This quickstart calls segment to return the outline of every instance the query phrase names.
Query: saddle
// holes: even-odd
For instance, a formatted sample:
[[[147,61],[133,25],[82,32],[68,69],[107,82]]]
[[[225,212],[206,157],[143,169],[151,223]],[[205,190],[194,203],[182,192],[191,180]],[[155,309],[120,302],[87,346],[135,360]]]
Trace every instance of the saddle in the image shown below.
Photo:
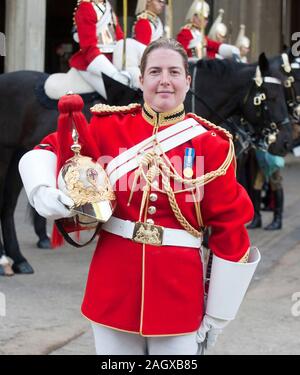
[[[44,90],[46,94],[49,98],[54,100],[58,100],[65,95],[70,91],[77,94],[89,94],[95,92],[94,88],[87,83],[80,74],[75,68],[71,68],[67,73],[56,73],[49,76],[45,81]]]

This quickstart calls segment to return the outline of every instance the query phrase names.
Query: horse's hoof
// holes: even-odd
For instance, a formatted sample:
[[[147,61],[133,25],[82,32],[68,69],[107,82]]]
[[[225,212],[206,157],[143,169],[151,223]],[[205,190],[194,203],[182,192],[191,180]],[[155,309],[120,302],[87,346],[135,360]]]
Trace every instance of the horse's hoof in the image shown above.
[[[14,272],[10,264],[6,264],[8,265],[0,265],[0,276],[13,276],[14,274]]]
[[[27,261],[23,261],[23,262],[17,264],[13,264],[12,268],[15,273],[18,274],[33,274],[34,272],[33,268],[31,266]]]
[[[51,249],[52,247],[51,248],[51,243],[49,238],[44,238],[46,239],[40,239],[37,243],[37,247],[41,249]]]

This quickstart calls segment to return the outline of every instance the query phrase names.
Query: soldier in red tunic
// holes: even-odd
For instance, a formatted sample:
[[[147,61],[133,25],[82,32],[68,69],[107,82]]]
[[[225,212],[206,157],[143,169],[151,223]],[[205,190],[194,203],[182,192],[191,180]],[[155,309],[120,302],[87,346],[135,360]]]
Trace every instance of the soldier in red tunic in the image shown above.
[[[79,43],[80,50],[72,56],[69,62],[70,67],[76,68],[88,83],[106,99],[106,93],[102,78],[102,73],[126,85],[129,84],[130,78],[125,72],[121,72],[111,63],[115,42],[123,38],[123,32],[108,0],[79,0],[78,6],[75,12],[74,20],[76,28],[74,35],[74,39]]]
[[[239,55],[239,50],[234,46],[213,40],[208,37],[204,34],[206,26],[207,26],[210,9],[208,4],[204,1],[200,0],[195,0],[191,6],[186,16],[187,24],[183,27],[182,27],[177,36],[177,40],[182,44],[186,51],[189,58],[194,58],[199,59],[207,57],[207,58],[212,59],[218,54],[224,58],[231,58],[234,54]]]
[[[163,36],[164,32],[163,25],[159,16],[163,12],[165,4],[165,0],[139,0],[136,9],[136,13],[137,19],[133,27],[133,38],[143,44],[147,46],[147,45]]]
[[[132,38],[128,38],[126,41],[127,44],[126,49],[126,71],[130,74],[133,88],[139,88],[140,84],[139,80],[140,76],[140,68],[141,58],[147,45],[163,36],[164,32],[163,25],[159,16],[164,9],[165,4],[165,0],[138,0],[136,8],[136,13],[137,19],[133,26],[132,34]],[[114,52],[113,59],[114,65],[121,69],[123,57],[123,43],[120,41],[117,45]]]
[[[235,317],[259,259],[259,252],[250,246],[248,235],[244,225],[251,220],[253,213],[251,202],[246,192],[236,181],[234,151],[232,137],[228,132],[194,114],[186,114],[182,103],[190,85],[187,56],[181,45],[173,40],[161,39],[147,46],[141,65],[141,85],[144,95],[144,105],[132,104],[127,107],[112,107],[100,104],[91,109],[93,115],[88,131],[93,151],[90,155],[102,154],[99,161],[105,169],[116,196],[117,206],[111,218],[103,225],[90,268],[82,309],[82,314],[93,323],[97,354],[196,354],[204,344],[213,345],[219,332]],[[56,188],[56,159],[62,160],[61,150],[69,145],[65,139],[63,147],[58,141],[58,134],[54,133],[43,140],[43,150],[39,147],[23,156],[20,163],[20,171],[29,200],[41,215],[55,218],[71,216],[72,212],[65,206],[73,206],[72,199]],[[205,273],[203,267],[205,263],[201,245],[204,226],[212,228],[209,244],[213,257],[209,289],[206,302],[204,285]],[[80,140],[87,155],[89,150],[84,138]],[[44,166],[37,174],[37,166]]]

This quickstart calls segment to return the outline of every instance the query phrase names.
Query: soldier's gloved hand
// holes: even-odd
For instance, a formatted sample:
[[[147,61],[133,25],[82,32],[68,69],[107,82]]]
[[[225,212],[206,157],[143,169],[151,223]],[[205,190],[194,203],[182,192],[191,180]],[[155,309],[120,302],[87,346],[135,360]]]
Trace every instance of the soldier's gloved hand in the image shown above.
[[[208,349],[214,346],[217,340],[218,335],[222,333],[223,329],[228,325],[230,321],[214,318],[208,315],[204,315],[201,325],[197,333],[197,341],[198,343],[202,343],[206,345],[206,349]]]
[[[33,195],[32,199],[34,207],[39,214],[40,215],[48,219],[53,220],[73,216],[74,214],[70,209],[74,204],[73,200],[71,199],[58,189],[51,187],[43,186],[39,186]]]
[[[130,73],[124,70],[120,71],[119,71],[113,75],[113,79],[127,86],[131,87],[132,79]]]

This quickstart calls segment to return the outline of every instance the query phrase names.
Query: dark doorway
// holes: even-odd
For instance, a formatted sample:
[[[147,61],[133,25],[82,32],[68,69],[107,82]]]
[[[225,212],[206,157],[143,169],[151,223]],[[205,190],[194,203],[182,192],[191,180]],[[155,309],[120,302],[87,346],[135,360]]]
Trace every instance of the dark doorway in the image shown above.
[[[64,0],[63,2],[60,0],[47,0],[46,21],[46,40],[45,63],[45,70],[47,73],[66,72],[69,68],[68,61],[73,52],[78,48],[73,41],[72,35],[73,15],[74,10],[77,4],[77,0]]]
[[[128,29],[127,36],[131,38],[133,24],[135,21],[135,12],[137,1],[135,0],[129,0],[128,3],[128,20],[127,18],[128,26],[127,24]],[[124,14],[123,6],[123,2],[121,1],[111,1],[111,3],[114,7],[114,9],[117,15],[122,28],[124,28],[123,19],[123,12]]]
[[[300,15],[300,4],[299,0],[292,0],[291,13],[291,34],[295,33],[300,31],[299,23]]]
[[[0,0],[0,26],[1,38],[4,38],[5,28],[5,0]],[[0,55],[0,74],[4,72],[4,56],[1,56],[1,53]]]

